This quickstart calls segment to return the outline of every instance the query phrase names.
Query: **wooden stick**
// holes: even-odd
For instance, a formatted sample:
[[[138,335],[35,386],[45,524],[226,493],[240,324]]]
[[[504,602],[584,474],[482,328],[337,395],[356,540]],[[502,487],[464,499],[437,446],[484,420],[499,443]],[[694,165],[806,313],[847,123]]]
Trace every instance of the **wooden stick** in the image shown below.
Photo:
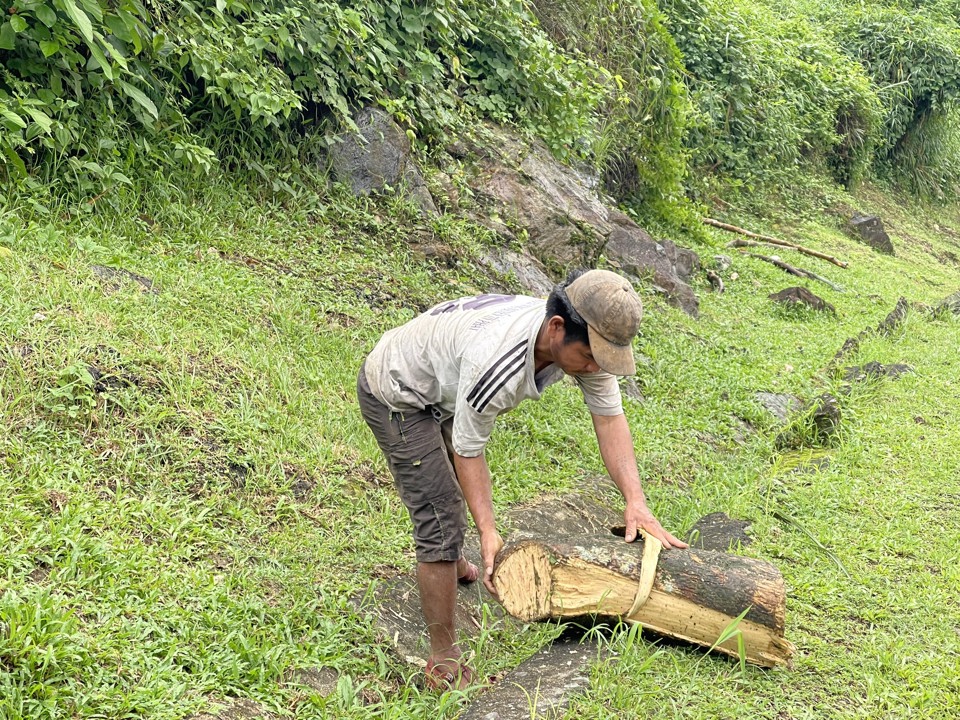
[[[848,268],[848,263],[826,254],[772,237],[754,233],[745,229],[709,218],[703,218],[703,223],[714,227],[745,236],[764,243],[789,248],[810,256],[825,260],[843,268]],[[728,246],[741,247],[740,242],[744,245],[755,244],[742,241],[735,241]]]
[[[812,272],[805,269],[792,266],[776,257],[771,257],[763,255],[741,251],[741,254],[761,260],[770,263],[795,276],[816,280],[828,285],[837,292],[844,292],[843,288],[829,280]]]

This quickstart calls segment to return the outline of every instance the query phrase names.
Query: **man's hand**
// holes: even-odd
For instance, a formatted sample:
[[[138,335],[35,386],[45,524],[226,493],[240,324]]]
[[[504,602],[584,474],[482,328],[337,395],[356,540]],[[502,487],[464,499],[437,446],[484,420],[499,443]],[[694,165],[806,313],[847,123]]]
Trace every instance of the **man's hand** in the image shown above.
[[[645,505],[628,504],[624,514],[626,530],[625,535],[626,542],[632,542],[636,539],[638,528],[641,528],[661,542],[664,548],[687,548],[688,544],[678,539],[665,530]]]
[[[483,584],[492,595],[499,600],[499,596],[493,583],[493,575],[495,567],[495,559],[497,554],[504,545],[502,538],[496,530],[481,533],[480,539],[483,579]]]

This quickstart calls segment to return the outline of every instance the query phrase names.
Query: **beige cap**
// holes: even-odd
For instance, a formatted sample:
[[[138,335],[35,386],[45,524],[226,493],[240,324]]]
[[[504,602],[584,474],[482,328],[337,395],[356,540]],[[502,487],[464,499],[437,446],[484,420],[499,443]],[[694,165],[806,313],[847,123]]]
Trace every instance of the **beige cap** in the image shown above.
[[[573,281],[565,290],[569,301],[588,326],[588,336],[593,357],[602,370],[615,375],[635,375],[636,367],[632,349],[632,342],[638,330],[642,316],[642,302],[631,283],[616,273],[605,270],[590,270]]]

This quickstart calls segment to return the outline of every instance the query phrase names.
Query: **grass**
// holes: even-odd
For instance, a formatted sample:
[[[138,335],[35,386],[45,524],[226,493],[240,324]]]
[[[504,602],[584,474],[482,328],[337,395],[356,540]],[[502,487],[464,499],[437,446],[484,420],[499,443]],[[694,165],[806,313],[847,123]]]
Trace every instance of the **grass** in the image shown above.
[[[416,672],[393,656],[348,601],[380,574],[413,565],[408,521],[353,397],[356,369],[381,333],[440,299],[486,289],[470,258],[486,237],[451,217],[425,224],[403,202],[356,200],[333,189],[282,200],[227,181],[168,199],[130,195],[111,208],[45,215],[12,205],[0,214],[0,423],[0,635],[0,717],[188,717],[231,697],[251,698],[280,716],[352,718],[456,717],[461,698],[422,693],[412,681]],[[780,253],[844,286],[844,294],[817,283],[803,283],[837,307],[837,317],[776,309],[765,296],[795,282],[775,268],[723,249],[729,237],[710,230],[694,242],[706,264],[722,251],[735,259],[723,296],[700,284],[702,318],[693,321],[641,287],[648,309],[638,344],[641,402],[626,402],[650,504],[665,525],[679,533],[704,514],[720,510],[753,520],[756,542],[745,551],[777,563],[789,584],[787,635],[799,648],[793,669],[762,671],[625,630],[604,637],[618,657],[597,663],[590,691],[576,700],[566,717],[950,718],[960,704],[960,523],[955,509],[960,493],[960,321],[911,311],[903,328],[889,337],[868,336],[846,364],[907,362],[913,373],[848,389],[822,371],[846,338],[879,324],[900,296],[929,305],[960,289],[960,272],[947,253],[960,253],[960,219],[953,212],[938,220],[869,187],[856,201],[882,208],[899,256],[884,257],[842,235],[832,215],[787,218],[756,230],[785,236],[851,261],[848,271]],[[573,388],[563,385],[501,419],[489,450],[498,508],[564,488],[602,470],[588,418]],[[778,426],[753,398],[757,391],[789,393],[806,400],[828,390],[838,393],[844,416],[840,435],[826,448],[777,449]],[[512,668],[558,629],[542,625],[512,636],[491,622],[475,646],[485,673]],[[324,666],[341,673],[336,692],[324,698],[293,679],[295,669]],[[427,240],[453,249],[447,260],[421,257],[406,240]],[[119,267],[151,279],[154,292],[127,276],[98,277],[91,265]],[[813,452],[829,456],[829,466],[811,474],[792,468]]]

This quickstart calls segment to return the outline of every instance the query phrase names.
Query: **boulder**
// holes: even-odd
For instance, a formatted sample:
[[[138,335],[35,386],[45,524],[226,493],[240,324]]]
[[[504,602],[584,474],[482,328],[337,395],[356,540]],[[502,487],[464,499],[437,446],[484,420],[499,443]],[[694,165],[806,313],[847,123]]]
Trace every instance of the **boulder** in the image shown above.
[[[884,229],[882,221],[876,216],[857,213],[848,222],[848,227],[855,237],[880,252],[892,255],[894,254],[894,248],[888,235]]]
[[[668,241],[656,241],[628,216],[605,203],[597,192],[598,179],[586,173],[557,162],[541,144],[529,145],[501,129],[495,141],[489,141],[490,148],[478,149],[480,160],[476,171],[468,181],[480,202],[481,209],[474,218],[509,240],[514,235],[504,232],[504,218],[509,218],[511,227],[520,227],[525,233],[525,248],[558,278],[574,267],[595,267],[603,259],[615,269],[637,281],[650,282],[655,290],[663,292],[669,302],[695,317],[698,313],[698,299],[687,281],[700,267],[699,257],[691,251],[680,248]]]
[[[782,424],[787,423],[791,415],[802,407],[802,403],[799,399],[792,395],[767,392],[756,392],[755,397],[759,403],[777,419]]]
[[[836,310],[831,304],[803,287],[798,286],[794,286],[769,295],[768,298],[772,301],[789,305],[796,305],[800,304],[805,305],[817,311],[827,311],[835,314]]]
[[[376,108],[368,107],[360,111],[353,120],[360,132],[343,134],[330,150],[331,168],[336,179],[345,184],[357,195],[368,195],[391,188],[405,191],[426,215],[437,215],[437,208],[412,157],[410,140],[387,113]]]

